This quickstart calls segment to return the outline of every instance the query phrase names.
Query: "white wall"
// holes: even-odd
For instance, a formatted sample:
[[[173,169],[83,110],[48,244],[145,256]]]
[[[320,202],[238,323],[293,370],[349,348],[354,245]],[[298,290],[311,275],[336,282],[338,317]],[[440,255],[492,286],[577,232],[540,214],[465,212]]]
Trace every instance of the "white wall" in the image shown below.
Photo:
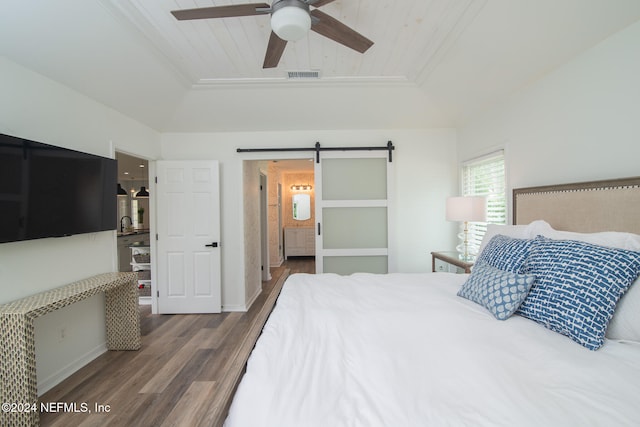
[[[604,41],[511,97],[508,101],[481,114],[459,129],[459,158],[463,161],[499,146],[505,146],[508,166],[508,184],[510,188],[636,176],[640,174],[640,21]]]
[[[219,160],[221,165],[222,283],[222,298],[223,310],[243,309],[252,296],[250,292],[259,287],[259,265],[253,266],[246,258],[259,259],[254,252],[260,246],[259,233],[245,233],[245,221],[242,188],[248,170],[243,168],[243,160],[298,158],[310,158],[309,152],[260,154],[252,153],[236,153],[238,148],[311,147],[318,141],[324,146],[381,146],[391,139],[396,147],[393,155],[396,175],[395,233],[390,242],[390,247],[397,252],[398,272],[425,272],[431,269],[430,251],[453,249],[455,242],[455,225],[447,223],[444,218],[444,204],[446,197],[457,192],[456,146],[456,132],[450,129],[430,130],[369,130],[208,133],[203,134],[187,133],[162,135],[161,157],[168,160],[209,159]]]
[[[67,88],[0,57],[0,132],[112,158],[115,148],[153,158],[157,156],[157,133]],[[104,272],[116,271],[116,232],[101,232],[60,238],[0,244],[0,304]],[[99,295],[40,318],[35,321],[37,372],[40,392],[49,388],[106,349],[103,296]],[[60,331],[64,327],[67,336],[61,340]]]

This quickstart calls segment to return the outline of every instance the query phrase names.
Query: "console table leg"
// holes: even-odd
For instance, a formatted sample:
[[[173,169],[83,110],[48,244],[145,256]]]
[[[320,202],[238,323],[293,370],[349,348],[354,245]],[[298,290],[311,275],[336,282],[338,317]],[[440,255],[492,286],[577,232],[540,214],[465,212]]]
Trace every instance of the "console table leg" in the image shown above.
[[[0,318],[0,341],[2,360],[0,367],[1,386],[0,397],[3,407],[0,413],[0,426],[26,427],[39,425],[39,411],[37,395],[37,379],[36,372],[34,323],[33,319],[23,314],[3,314]]]
[[[110,350],[137,350],[141,347],[140,324],[140,317],[138,303],[138,294],[135,286],[135,282],[127,281],[122,285],[105,292],[105,310],[106,318],[107,348]]]

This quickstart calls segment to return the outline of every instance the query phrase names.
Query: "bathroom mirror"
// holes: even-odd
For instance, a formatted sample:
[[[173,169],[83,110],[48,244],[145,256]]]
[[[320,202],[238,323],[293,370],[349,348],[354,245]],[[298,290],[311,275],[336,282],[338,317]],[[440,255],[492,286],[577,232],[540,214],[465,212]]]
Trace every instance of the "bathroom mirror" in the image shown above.
[[[310,199],[310,195],[306,194],[295,194],[292,196],[293,208],[293,219],[298,220],[306,220],[310,219],[311,215]]]

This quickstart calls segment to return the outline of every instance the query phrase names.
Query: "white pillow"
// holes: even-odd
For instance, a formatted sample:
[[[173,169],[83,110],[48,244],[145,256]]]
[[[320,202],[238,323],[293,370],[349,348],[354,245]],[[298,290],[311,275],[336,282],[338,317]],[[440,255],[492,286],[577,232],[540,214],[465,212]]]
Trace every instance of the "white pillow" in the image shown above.
[[[532,239],[539,234],[549,238],[557,240],[573,240],[580,241],[602,246],[631,250],[636,251],[640,251],[640,235],[623,232],[609,232],[583,233],[555,230],[546,221],[538,220],[529,224]]]
[[[614,315],[609,323],[605,336],[610,339],[640,342],[640,279],[637,279],[630,287],[626,293],[618,302]]]
[[[488,223],[486,232],[482,240],[478,251],[478,255],[482,253],[482,251],[490,240],[496,235],[503,235],[514,238],[525,239],[536,237],[531,235],[530,231],[530,225],[511,225],[489,224]]]
[[[630,287],[617,304],[613,317],[609,323],[606,333],[606,338],[640,342],[640,277]],[[575,240],[608,247],[640,251],[640,235],[630,233],[616,232],[582,233],[554,230],[546,221],[538,220],[529,224],[532,237],[539,235],[558,240]]]

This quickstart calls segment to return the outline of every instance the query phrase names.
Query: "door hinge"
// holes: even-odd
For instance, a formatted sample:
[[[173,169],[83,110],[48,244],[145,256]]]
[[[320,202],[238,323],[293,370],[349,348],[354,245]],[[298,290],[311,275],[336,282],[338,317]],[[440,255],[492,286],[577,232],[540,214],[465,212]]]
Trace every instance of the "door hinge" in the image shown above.
[[[156,233],[155,238],[157,242],[158,240],[158,233]]]
[[[155,180],[156,185],[158,183],[158,179],[156,175]]]
[[[159,299],[159,291],[157,291],[157,296]]]

